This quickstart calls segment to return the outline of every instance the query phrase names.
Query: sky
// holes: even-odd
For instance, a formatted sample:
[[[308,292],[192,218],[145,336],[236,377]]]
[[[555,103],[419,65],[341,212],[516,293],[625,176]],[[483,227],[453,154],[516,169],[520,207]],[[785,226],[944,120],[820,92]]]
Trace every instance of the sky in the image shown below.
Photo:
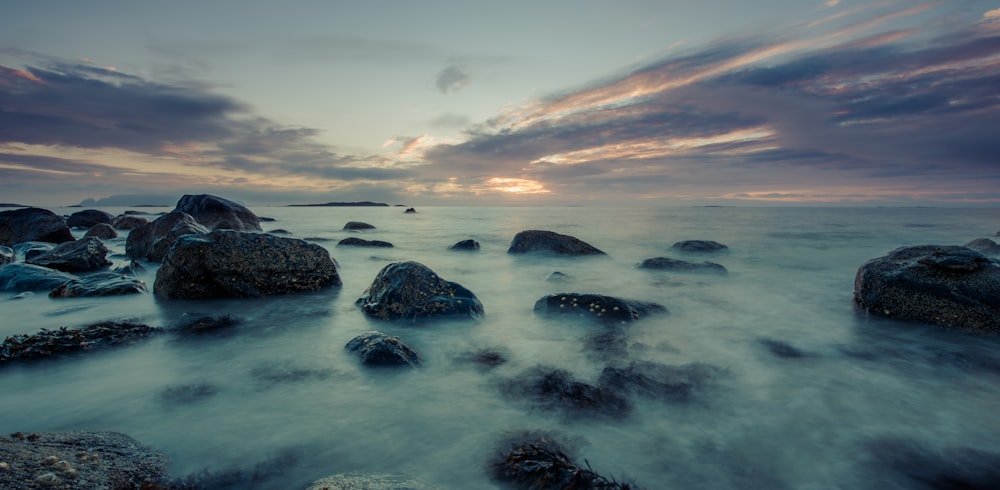
[[[711,0],[353,1],[180,0],[165,2],[46,0],[6,1],[0,17],[0,202],[42,206],[173,204],[181,194],[209,193],[257,206],[363,200],[412,205],[849,205],[1000,206],[1000,1],[964,0]]]

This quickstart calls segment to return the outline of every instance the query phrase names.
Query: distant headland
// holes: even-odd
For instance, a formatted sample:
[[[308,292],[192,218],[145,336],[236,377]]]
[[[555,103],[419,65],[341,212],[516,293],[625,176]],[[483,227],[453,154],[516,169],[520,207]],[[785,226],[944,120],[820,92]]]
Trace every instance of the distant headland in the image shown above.
[[[376,206],[387,207],[391,205],[384,203],[378,203],[367,201],[360,202],[334,202],[310,204],[291,204],[287,206],[292,207],[348,207],[371,206]]]

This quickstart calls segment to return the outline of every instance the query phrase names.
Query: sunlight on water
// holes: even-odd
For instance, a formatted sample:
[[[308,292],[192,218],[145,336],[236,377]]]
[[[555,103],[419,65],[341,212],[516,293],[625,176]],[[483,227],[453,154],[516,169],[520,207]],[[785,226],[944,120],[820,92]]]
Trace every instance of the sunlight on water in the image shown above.
[[[174,477],[205,471],[269,469],[254,488],[298,488],[325,475],[356,470],[407,474],[447,488],[498,488],[484,472],[498,440],[509,431],[544,428],[567,436],[597,472],[631,479],[648,488],[868,488],[882,477],[870,464],[871,441],[898,436],[934,448],[958,446],[1000,452],[1000,346],[996,340],[943,331],[932,327],[866,318],[851,306],[854,274],[861,263],[902,245],[962,243],[997,232],[996,210],[899,209],[573,208],[426,208],[405,215],[400,208],[263,208],[255,212],[277,219],[264,229],[284,228],[297,238],[319,238],[339,264],[344,287],[316,293],[249,300],[163,301],[147,295],[96,299],[49,299],[43,292],[16,300],[13,293],[0,293],[0,335],[129,318],[167,328],[162,335],[121,348],[59,360],[3,366],[0,375],[4,393],[0,431],[118,430],[168,454]],[[547,410],[504,394],[503,384],[538,364],[564,369],[583,382],[595,383],[603,368],[639,359],[674,365],[705,363],[724,373],[685,402],[633,397],[634,406],[625,418],[588,417]],[[480,322],[383,323],[367,319],[355,305],[382,266],[412,259],[477,293],[487,312]],[[625,327],[625,353],[611,358],[598,356],[585,342],[604,327],[571,319],[541,317],[531,311],[536,300],[550,293],[599,293],[666,305],[671,314],[651,317]],[[365,369],[343,344],[369,329],[398,335],[425,358],[419,370]],[[575,236],[610,254],[606,257],[568,258],[507,255],[511,238],[525,229],[544,229]],[[659,256],[721,263],[729,274],[671,273],[636,269],[641,260]],[[175,330],[182,322],[205,315],[232,315],[242,322],[226,332],[180,337]],[[729,252],[706,255],[675,252],[670,245],[691,238],[726,243]],[[470,354],[485,349],[500,351],[509,361],[491,370],[465,361]],[[348,235],[392,242],[390,249],[336,247]],[[478,252],[449,252],[446,247],[471,237],[482,244]],[[356,233],[340,230],[349,220],[371,222],[377,229]],[[570,276],[560,283],[545,280],[554,270]],[[139,276],[152,286],[155,263]],[[123,238],[109,243],[114,253],[124,253]]]

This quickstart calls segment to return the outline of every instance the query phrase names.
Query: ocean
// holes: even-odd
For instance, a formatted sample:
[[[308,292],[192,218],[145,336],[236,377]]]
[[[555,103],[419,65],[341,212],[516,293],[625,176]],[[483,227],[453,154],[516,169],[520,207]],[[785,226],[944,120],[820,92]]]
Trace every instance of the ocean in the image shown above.
[[[0,366],[0,433],[81,430],[123,432],[170,457],[170,476],[233,483],[231,488],[294,489],[333,473],[355,472],[403,474],[446,489],[503,488],[487,472],[502,440],[517,431],[548,431],[572,446],[575,459],[596,472],[648,488],[776,489],[922,488],[912,473],[970,451],[1000,454],[1000,341],[927,325],[870,317],[852,306],[853,278],[860,264],[903,245],[962,244],[980,237],[997,237],[999,209],[732,207],[418,207],[413,215],[398,207],[251,207],[258,215],[274,218],[264,230],[282,229],[327,248],[338,263],[344,286],[315,293],[240,300],[166,301],[149,294],[101,298],[50,299],[43,293],[14,300],[15,293],[0,291],[0,336],[127,318],[167,329],[166,333],[126,346],[65,358]],[[578,380],[594,384],[603,368],[637,360],[673,365],[700,363],[718,368],[719,373],[684,400],[631,395],[632,410],[619,418],[545,408],[504,390],[506,383],[538,365],[565,370]],[[388,323],[366,318],[355,303],[384,265],[415,260],[473,291],[485,306],[483,319]],[[650,316],[626,327],[626,351],[613,358],[597,356],[585,341],[604,326],[534,314],[533,304],[545,295],[571,292],[596,293],[663,304],[670,314]],[[344,344],[371,329],[398,336],[424,357],[420,368],[366,368]],[[608,253],[606,257],[515,256],[506,253],[514,234],[533,228],[574,236]],[[641,270],[636,264],[653,256],[722,263],[727,275]],[[232,315],[241,323],[226,333],[197,336],[175,335],[176,326],[203,315]],[[670,248],[675,241],[716,240],[730,249],[718,254],[681,253]],[[508,361],[492,369],[463,361],[486,348],[502,353]],[[348,235],[391,242],[395,248],[336,247]],[[126,262],[124,235],[108,242],[115,263]],[[447,247],[467,238],[482,244],[476,252],[453,252]],[[341,230],[348,221],[366,221],[377,228],[358,233]],[[139,274],[152,290],[156,263]],[[554,270],[569,276],[563,281],[547,280]],[[79,209],[52,208],[67,215]],[[116,215],[126,208],[103,208]]]

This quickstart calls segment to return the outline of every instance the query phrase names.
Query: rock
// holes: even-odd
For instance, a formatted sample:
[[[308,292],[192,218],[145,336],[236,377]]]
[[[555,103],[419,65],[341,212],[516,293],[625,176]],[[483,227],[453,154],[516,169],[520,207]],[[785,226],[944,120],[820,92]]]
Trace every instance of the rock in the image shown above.
[[[155,262],[161,262],[176,240],[185,235],[206,233],[211,230],[200,224],[191,216],[182,212],[173,211],[164,215],[149,223],[140,226],[130,232],[126,240],[126,255],[134,259],[143,259]]]
[[[393,248],[393,244],[388,242],[375,240],[367,240],[354,237],[349,237],[338,242],[337,246],[348,246],[371,247]]]
[[[632,407],[630,401],[604,386],[596,386],[575,380],[571,373],[565,370],[542,366],[526,370],[516,377],[501,384],[501,392],[511,398],[528,401],[537,407],[546,410],[561,411],[568,415],[622,417],[628,414]]]
[[[764,338],[759,340],[762,345],[767,348],[770,353],[777,357],[786,359],[801,358],[807,356],[804,352],[786,342]]]
[[[289,231],[285,229],[274,229],[267,232],[268,233],[278,235],[289,235],[293,234]]]
[[[637,361],[631,363],[626,367],[605,367],[599,378],[598,385],[605,389],[615,392],[631,392],[645,396],[683,401],[688,399],[709,382],[723,372],[721,369],[706,364],[694,363],[678,366],[667,365],[649,361]]]
[[[109,432],[54,432],[32,433],[17,432],[0,438],[0,460],[9,463],[10,469],[0,473],[0,488],[13,489],[48,488],[81,490],[86,489],[156,489],[166,476],[167,459],[160,453],[144,446],[134,439],[121,433]],[[49,465],[41,464],[50,457],[55,457],[57,461]]]
[[[42,329],[39,333],[31,335],[21,334],[7,337],[0,346],[0,365],[9,362],[56,357],[85,350],[90,351],[122,344],[159,332],[161,329],[142,324],[127,322],[113,322],[109,321],[91,325],[78,329],[70,329],[63,327],[56,330]]]
[[[571,276],[559,271],[554,271],[547,276],[546,281],[551,282],[565,282],[571,279]]]
[[[622,359],[627,357],[628,353],[628,340],[625,332],[617,328],[608,328],[588,335],[584,340],[584,348],[596,357],[600,359],[609,360]]]
[[[362,230],[375,229],[375,226],[367,223],[355,221],[348,221],[343,228],[343,230]]]
[[[400,341],[398,337],[388,335],[381,332],[372,331],[356,337],[346,344],[345,348],[351,351],[358,352],[362,362],[367,365],[389,366],[394,365],[409,365],[414,368],[421,362],[417,353]]]
[[[126,214],[113,218],[110,226],[120,230],[132,230],[150,222],[148,218]]]
[[[507,362],[507,356],[499,350],[494,348],[488,348],[472,352],[467,353],[461,356],[456,360],[460,362],[474,364],[485,369],[491,369],[499,366]]]
[[[134,278],[128,278],[120,274],[112,272],[106,272],[92,274],[68,281],[56,287],[50,291],[49,296],[53,298],[112,296],[145,293],[147,289],[145,282]]]
[[[424,482],[400,475],[357,473],[346,473],[329,476],[315,481],[304,490],[432,490],[436,488]]]
[[[66,223],[70,228],[90,228],[98,224],[110,224],[114,216],[104,211],[92,209],[79,211],[72,214],[67,218]]]
[[[175,299],[196,299],[230,297],[255,297],[312,291],[342,285],[336,263],[323,247],[300,240],[259,233],[252,233],[229,230],[217,230],[207,234],[183,236],[177,240],[157,272],[153,290],[157,296]]]
[[[38,265],[66,272],[84,272],[96,270],[110,266],[113,263],[106,258],[108,250],[102,241],[95,237],[87,237],[77,241],[62,243],[50,251],[27,260],[29,264]]]
[[[1000,327],[1000,264],[969,248],[956,246],[925,245],[895,249],[885,256],[867,261],[857,271],[854,290],[854,302],[860,308],[872,314],[893,318],[919,321],[982,333],[999,333]]]
[[[672,245],[672,248],[678,250],[686,252],[715,252],[728,251],[728,246],[714,241],[702,240],[688,240],[686,241],[680,241]]]
[[[596,294],[576,293],[559,293],[541,298],[534,304],[534,312],[538,314],[578,316],[605,323],[620,324],[636,321],[647,315],[655,313],[669,313],[666,307],[655,303],[643,302]]]
[[[211,230],[224,229],[240,231],[262,231],[259,217],[243,205],[212,195],[204,194],[200,195],[185,195],[180,198],[174,210],[186,213],[193,217],[197,222]]]
[[[187,322],[181,325],[176,329],[178,333],[198,335],[208,333],[217,333],[221,331],[229,330],[241,323],[240,319],[227,315],[223,315],[218,317],[208,316],[203,316]]]
[[[126,263],[119,264],[112,269],[112,271],[120,275],[125,276],[134,276],[146,269],[140,263],[133,260],[131,260]]]
[[[611,480],[593,471],[587,461],[587,469],[572,461],[568,449],[551,435],[546,433],[525,432],[508,437],[502,444],[500,451],[490,464],[491,477],[519,489],[628,490],[641,490],[636,484]]]
[[[484,312],[483,306],[474,293],[457,283],[444,280],[428,267],[420,263],[411,261],[388,264],[379,272],[373,282],[356,302],[368,316],[383,320],[414,320],[431,317],[446,316],[467,316],[478,320]]]
[[[33,241],[56,243],[61,243],[75,240],[64,218],[48,210],[37,208],[23,208],[0,212],[0,245],[9,246],[24,242]]]
[[[1,266],[15,262],[16,256],[15,252],[12,248],[4,246],[0,246],[0,266]]]
[[[95,237],[103,240],[107,240],[117,238],[118,235],[114,228],[109,224],[101,223],[91,227],[84,236],[84,238],[89,237]]]
[[[470,239],[460,241],[449,247],[449,250],[466,251],[476,251],[480,249],[480,245],[477,241]]]
[[[404,214],[411,214],[416,213],[416,210],[412,207],[408,207],[404,212]]]
[[[543,230],[526,230],[516,234],[512,241],[508,250],[508,254],[521,254],[533,252],[547,252],[559,255],[579,256],[584,255],[606,255],[606,253],[574,237]]]
[[[720,264],[706,261],[699,263],[694,263],[681,260],[664,257],[657,257],[644,260],[637,266],[642,269],[667,270],[678,272],[704,272],[727,273],[726,268]]]
[[[1000,255],[1000,244],[998,244],[992,240],[985,238],[980,238],[975,240],[971,241],[964,245],[964,246],[981,253],[985,255]]]
[[[15,263],[0,267],[0,290],[21,292],[30,291],[48,291],[68,281],[76,279],[75,275],[36,265],[20,263]]]
[[[55,248],[56,245],[51,243],[45,242],[32,241],[17,244],[12,247],[16,254],[22,257],[24,261],[28,260],[48,252]]]
[[[936,449],[925,447],[914,441],[895,437],[884,437],[869,441],[865,449],[870,456],[868,463],[871,467],[872,474],[881,476],[878,481],[873,482],[873,488],[977,489],[996,489],[1000,480],[1000,454],[969,447],[951,447]],[[894,476],[896,481],[885,481],[889,476]]]

